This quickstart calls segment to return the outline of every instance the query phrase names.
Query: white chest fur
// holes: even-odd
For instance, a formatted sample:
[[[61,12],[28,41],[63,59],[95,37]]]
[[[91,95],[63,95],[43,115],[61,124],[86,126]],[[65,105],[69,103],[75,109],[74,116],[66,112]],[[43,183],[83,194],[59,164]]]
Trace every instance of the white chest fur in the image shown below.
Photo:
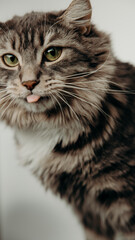
[[[65,132],[59,129],[48,128],[48,129],[41,131],[43,130],[37,131],[31,131],[29,130],[25,131],[17,130],[16,133],[16,137],[19,144],[19,152],[18,150],[19,155],[19,159],[23,165],[28,165],[29,167],[32,171],[36,171],[40,166],[41,162],[44,162],[45,164],[45,159],[47,158],[54,148],[58,141],[63,138],[64,133]]]

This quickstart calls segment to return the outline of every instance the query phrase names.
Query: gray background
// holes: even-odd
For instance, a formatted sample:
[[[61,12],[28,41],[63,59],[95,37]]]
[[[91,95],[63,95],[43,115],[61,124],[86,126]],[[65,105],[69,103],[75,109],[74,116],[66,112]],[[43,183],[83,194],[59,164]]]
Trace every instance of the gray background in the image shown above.
[[[51,191],[45,192],[44,190],[38,181],[29,173],[27,169],[20,166],[16,155],[12,129],[7,128],[2,122],[0,125],[0,217],[0,221],[2,232],[2,240],[72,240],[84,240],[84,235],[78,221],[72,212],[71,208],[63,201],[52,195]],[[117,57],[124,61],[129,61],[135,64],[135,13],[135,0],[91,0],[93,8],[93,20],[98,26],[101,29],[108,32],[111,36],[114,52]],[[31,10],[42,11],[65,9],[71,1],[69,0],[25,0],[21,1],[15,0],[0,0],[0,21],[4,21],[16,14],[21,15]]]

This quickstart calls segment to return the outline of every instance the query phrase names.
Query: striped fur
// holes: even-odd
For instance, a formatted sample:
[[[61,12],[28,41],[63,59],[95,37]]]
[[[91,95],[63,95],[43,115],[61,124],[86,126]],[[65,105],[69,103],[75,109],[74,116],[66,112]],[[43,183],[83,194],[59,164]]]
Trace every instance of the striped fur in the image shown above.
[[[39,13],[33,12],[20,17],[16,16],[5,23],[0,23],[0,119],[15,129],[17,146],[22,164],[28,165],[31,170],[41,181],[45,188],[51,188],[54,193],[58,194],[73,206],[85,230],[87,239],[114,240],[122,239],[131,240],[135,239],[135,126],[135,104],[134,97],[135,81],[135,69],[132,65],[118,61],[113,55],[109,38],[105,33],[99,32],[91,22],[91,6],[88,0],[74,0],[66,11],[46,13]],[[62,47],[62,54],[59,59],[52,63],[45,61],[44,52],[49,46],[57,46]],[[34,79],[39,82],[32,91],[32,93],[41,97],[38,102],[29,104],[25,99],[31,92],[24,86],[22,82]],[[1,57],[7,53],[15,54],[19,60],[20,65],[12,69],[4,65]]]

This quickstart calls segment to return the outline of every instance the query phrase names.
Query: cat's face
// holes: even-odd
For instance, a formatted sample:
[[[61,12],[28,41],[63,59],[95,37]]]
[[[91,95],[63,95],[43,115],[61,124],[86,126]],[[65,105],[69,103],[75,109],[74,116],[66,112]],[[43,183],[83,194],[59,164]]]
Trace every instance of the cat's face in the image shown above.
[[[20,18],[15,18],[15,24],[10,31],[10,28],[4,33],[3,31],[0,40],[0,75],[1,77],[0,82],[7,93],[13,99],[15,104],[25,108],[29,111],[42,112],[53,107],[58,97],[58,90],[61,89],[61,84],[64,84],[66,77],[67,76],[77,71],[77,65],[72,71],[72,65],[77,58],[77,53],[73,48],[76,43],[74,43],[74,33],[68,32],[64,28],[62,29],[58,27],[51,27],[46,22],[47,15],[43,14],[32,13]],[[84,70],[83,66],[81,70]]]
[[[76,115],[81,107],[80,103],[84,104],[85,101],[90,101],[92,110],[94,103],[96,106],[100,105],[101,98],[104,96],[103,91],[98,92],[98,88],[102,85],[105,90],[107,86],[106,81],[102,82],[87,81],[92,75],[97,73],[97,69],[104,63],[108,55],[108,41],[106,37],[94,32],[89,28],[92,28],[90,21],[91,17],[91,7],[88,0],[85,0],[85,5],[82,0],[78,0],[77,4],[75,0],[65,12],[51,13],[31,13],[21,17],[16,17],[6,23],[0,25],[0,102],[1,108],[0,113],[3,119],[9,110],[12,119],[14,112],[21,109],[25,114],[36,113],[42,113],[50,115],[55,113],[55,115],[59,113],[63,115],[65,111],[69,111],[72,116]],[[88,92],[82,90],[89,86],[90,83],[92,90]],[[78,10],[78,4],[83,3],[83,8]],[[75,107],[74,100],[78,102]],[[79,103],[79,98],[84,99]],[[102,73],[98,73],[100,77]]]

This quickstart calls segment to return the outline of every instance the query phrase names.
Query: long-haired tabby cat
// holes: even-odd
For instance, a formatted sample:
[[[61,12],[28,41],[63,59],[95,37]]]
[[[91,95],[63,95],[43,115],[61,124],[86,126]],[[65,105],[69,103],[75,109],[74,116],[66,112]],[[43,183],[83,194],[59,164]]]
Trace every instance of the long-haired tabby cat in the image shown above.
[[[116,239],[135,240],[135,103],[134,99],[135,79],[135,68],[127,63],[122,63],[113,56],[109,36],[97,30],[91,22],[92,9],[89,0],[73,0],[69,7],[65,11],[46,13],[33,12],[22,17],[15,17],[5,23],[0,23],[0,119],[3,120],[15,130],[16,142],[21,162],[29,167],[34,174],[39,178],[45,188],[51,188],[54,193],[58,194],[73,206],[84,228],[87,240],[112,240]]]

